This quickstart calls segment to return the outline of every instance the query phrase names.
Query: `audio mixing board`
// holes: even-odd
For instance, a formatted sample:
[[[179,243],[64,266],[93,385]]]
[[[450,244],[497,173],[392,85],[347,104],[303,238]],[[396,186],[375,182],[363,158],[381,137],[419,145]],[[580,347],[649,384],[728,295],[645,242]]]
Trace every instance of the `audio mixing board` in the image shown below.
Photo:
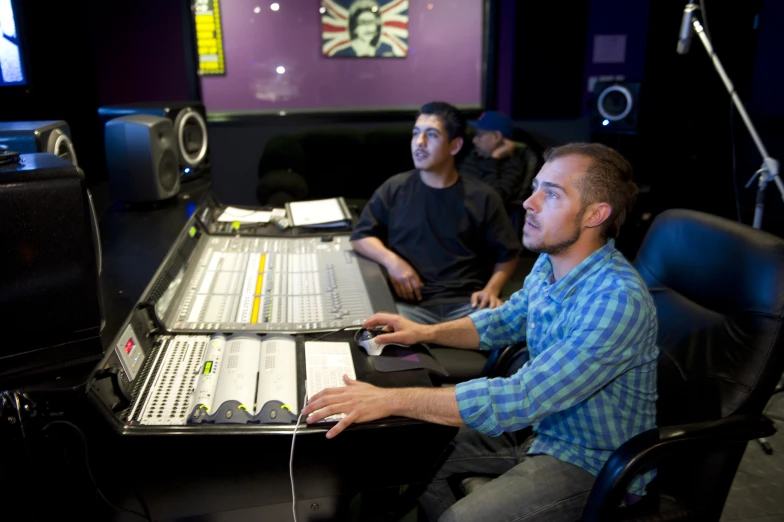
[[[174,279],[156,307],[166,328],[171,332],[216,331],[288,332],[331,330],[360,325],[374,310],[363,273],[362,263],[369,264],[367,260],[358,257],[351,248],[349,236],[290,238],[227,236],[213,236],[204,234],[201,238],[184,270]]]

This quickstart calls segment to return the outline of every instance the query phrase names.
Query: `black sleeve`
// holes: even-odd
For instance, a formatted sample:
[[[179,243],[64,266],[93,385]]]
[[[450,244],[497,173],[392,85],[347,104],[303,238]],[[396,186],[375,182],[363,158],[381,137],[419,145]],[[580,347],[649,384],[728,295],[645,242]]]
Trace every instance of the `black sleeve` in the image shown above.
[[[494,187],[499,193],[504,201],[511,201],[521,193],[524,171],[523,163],[518,155],[514,155],[502,163],[499,170],[498,178]]]
[[[493,249],[496,253],[495,263],[508,261],[519,256],[522,250],[522,241],[518,234],[519,231],[515,231],[511,221],[503,206],[503,203],[498,195],[494,193],[490,193],[487,198],[487,202],[485,216],[485,227],[486,241],[489,247]]]
[[[493,169],[488,171],[482,179],[481,177],[481,181],[489,186],[494,189],[503,200],[506,200],[507,194],[505,191],[503,182],[499,175],[497,167]]]
[[[388,180],[376,190],[364,208],[361,214],[357,224],[351,234],[350,240],[354,241],[368,237],[376,237],[386,244],[388,237],[389,209],[391,204],[392,194],[390,180]]]
[[[478,157],[475,151],[472,151],[463,161],[458,170],[461,174],[468,175],[484,183],[494,189],[505,201],[506,198],[498,172],[498,160]]]

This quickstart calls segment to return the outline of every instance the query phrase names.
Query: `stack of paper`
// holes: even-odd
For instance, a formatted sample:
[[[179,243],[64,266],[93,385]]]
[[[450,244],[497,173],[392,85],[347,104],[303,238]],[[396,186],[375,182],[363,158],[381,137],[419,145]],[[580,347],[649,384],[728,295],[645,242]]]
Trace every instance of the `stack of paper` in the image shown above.
[[[293,226],[314,227],[329,227],[346,226],[351,224],[351,216],[345,202],[342,197],[328,199],[287,203],[287,208],[292,221]]]
[[[227,207],[218,218],[218,222],[229,222],[252,223],[268,223],[272,214],[272,211],[266,211],[247,209],[243,209],[235,207]]]

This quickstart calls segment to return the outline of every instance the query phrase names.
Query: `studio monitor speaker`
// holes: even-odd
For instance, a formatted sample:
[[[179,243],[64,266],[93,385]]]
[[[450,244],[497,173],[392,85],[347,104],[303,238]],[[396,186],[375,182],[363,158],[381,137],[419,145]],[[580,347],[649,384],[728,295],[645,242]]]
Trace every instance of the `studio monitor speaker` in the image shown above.
[[[591,129],[594,131],[612,133],[635,133],[638,129],[640,83],[630,82],[597,82],[593,90],[593,95],[591,99]]]
[[[110,120],[105,127],[105,149],[110,186],[114,199],[129,203],[153,202],[171,198],[179,192],[180,186],[179,164],[176,153],[176,139],[172,122],[167,118],[146,114],[135,114]]]
[[[99,282],[100,264],[100,243],[97,220],[82,170],[70,163],[50,153],[19,154],[6,152],[0,155],[0,221],[2,228],[0,235],[0,316],[4,325],[0,350],[0,390],[12,380],[54,368],[99,357],[102,353],[100,333],[103,320]]]
[[[104,124],[114,118],[135,114],[148,114],[168,118],[173,124],[175,140],[175,150],[179,164],[179,171],[182,182],[209,174],[210,163],[209,154],[209,145],[205,109],[202,103],[194,101],[181,101],[179,102],[162,102],[142,103],[106,106],[99,108],[100,121]]]
[[[29,153],[46,152],[54,154],[74,165],[78,166],[77,160],[68,124],[64,121],[55,120],[53,121],[30,121],[0,122],[0,144],[5,144],[12,150],[22,153]]]

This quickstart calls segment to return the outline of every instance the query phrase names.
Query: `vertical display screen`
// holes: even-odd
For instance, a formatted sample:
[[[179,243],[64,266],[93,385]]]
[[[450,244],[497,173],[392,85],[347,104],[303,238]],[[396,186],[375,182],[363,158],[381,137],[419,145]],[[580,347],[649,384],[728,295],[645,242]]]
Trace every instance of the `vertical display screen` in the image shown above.
[[[196,40],[200,75],[222,75],[226,73],[225,67],[223,43],[219,0],[196,0],[194,6],[194,13]]]
[[[21,43],[18,36],[17,27],[17,20],[11,0],[0,0],[0,86],[9,85],[21,85],[26,83],[26,77],[22,60]]]

